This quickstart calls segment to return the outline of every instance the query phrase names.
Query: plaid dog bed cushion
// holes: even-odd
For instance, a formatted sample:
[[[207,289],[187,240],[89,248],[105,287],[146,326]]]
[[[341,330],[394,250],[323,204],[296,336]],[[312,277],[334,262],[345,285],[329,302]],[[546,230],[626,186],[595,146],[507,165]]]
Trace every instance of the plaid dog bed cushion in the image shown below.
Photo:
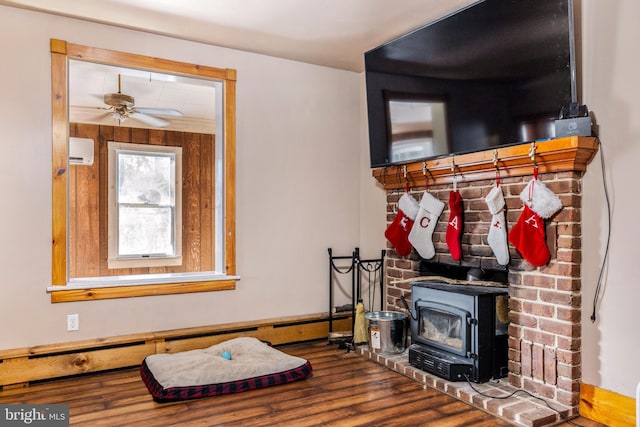
[[[205,349],[188,351],[171,354],[157,354],[146,357],[142,363],[140,372],[142,380],[155,400],[159,402],[165,402],[192,399],[224,394],[236,393],[300,380],[309,376],[312,371],[311,363],[304,359],[286,354],[257,339],[249,337],[240,337],[217,344]],[[223,357],[230,355],[230,359]]]

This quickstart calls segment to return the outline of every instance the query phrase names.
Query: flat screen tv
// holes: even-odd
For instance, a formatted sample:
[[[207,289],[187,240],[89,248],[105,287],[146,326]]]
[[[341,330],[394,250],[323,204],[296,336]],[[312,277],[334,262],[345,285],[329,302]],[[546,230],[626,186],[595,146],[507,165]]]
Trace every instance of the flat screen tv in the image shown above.
[[[577,104],[573,0],[483,0],[365,53],[365,67],[371,167],[380,167],[551,138],[555,136],[554,122],[564,109]]]

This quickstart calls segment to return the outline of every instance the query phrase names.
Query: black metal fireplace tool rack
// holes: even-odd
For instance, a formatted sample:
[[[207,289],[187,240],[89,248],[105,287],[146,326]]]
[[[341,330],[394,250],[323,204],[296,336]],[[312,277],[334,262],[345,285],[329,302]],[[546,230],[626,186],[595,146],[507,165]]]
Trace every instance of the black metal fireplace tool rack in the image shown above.
[[[359,249],[356,247],[350,256],[334,256],[332,248],[328,248],[329,262],[329,342],[336,342],[348,351],[353,348],[353,341],[357,302],[362,301],[362,279],[365,274],[369,285],[369,307],[371,310],[375,300],[375,286],[370,285],[378,282],[380,293],[380,310],[383,310],[384,294],[384,258],[387,250],[381,250],[380,258],[374,259],[361,259]],[[334,307],[334,272],[343,275],[351,274],[351,304],[339,307]],[[351,312],[351,332],[335,331],[333,321],[339,312]],[[336,260],[341,266],[336,265]]]

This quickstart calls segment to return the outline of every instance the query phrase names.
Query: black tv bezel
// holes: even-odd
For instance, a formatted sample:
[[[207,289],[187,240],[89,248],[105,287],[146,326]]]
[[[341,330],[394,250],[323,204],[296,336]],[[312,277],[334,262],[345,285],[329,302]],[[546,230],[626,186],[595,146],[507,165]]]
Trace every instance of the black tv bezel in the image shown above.
[[[468,147],[464,149],[456,149],[449,147],[446,153],[438,153],[433,156],[393,162],[391,158],[391,145],[387,99],[386,93],[401,93],[408,97],[412,96],[430,98],[446,98],[445,94],[434,94],[429,91],[414,89],[407,90],[406,86],[389,86],[371,85],[370,81],[380,77],[381,72],[370,70],[367,63],[368,55],[377,50],[440,22],[465,12],[480,4],[493,2],[497,0],[479,0],[457,11],[425,25],[405,35],[390,41],[365,53],[365,75],[367,106],[367,115],[369,122],[370,167],[376,168],[442,158],[500,147],[504,147],[522,144],[539,139],[517,140],[504,140],[494,145],[490,144],[480,147]],[[573,0],[559,0],[566,5],[567,41],[564,49],[569,51],[568,71],[562,73],[568,77],[568,82],[566,103],[557,106],[557,111],[549,112],[540,117],[544,120],[552,121],[560,115],[563,110],[573,105],[578,105],[577,75],[575,39],[576,25],[574,18],[574,9]],[[447,130],[451,139],[452,131],[452,121],[447,117]],[[414,75],[404,75],[397,73],[408,81],[421,78]]]

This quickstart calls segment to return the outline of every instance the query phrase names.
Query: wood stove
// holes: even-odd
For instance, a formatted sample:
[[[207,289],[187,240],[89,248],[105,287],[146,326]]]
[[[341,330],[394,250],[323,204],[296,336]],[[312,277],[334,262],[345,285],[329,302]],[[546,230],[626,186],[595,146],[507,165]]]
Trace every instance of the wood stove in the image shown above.
[[[502,378],[508,375],[508,291],[506,287],[452,283],[435,279],[431,280],[413,282],[411,290],[411,345],[409,349],[409,363],[418,368],[451,381],[462,381],[485,382],[492,378]]]

